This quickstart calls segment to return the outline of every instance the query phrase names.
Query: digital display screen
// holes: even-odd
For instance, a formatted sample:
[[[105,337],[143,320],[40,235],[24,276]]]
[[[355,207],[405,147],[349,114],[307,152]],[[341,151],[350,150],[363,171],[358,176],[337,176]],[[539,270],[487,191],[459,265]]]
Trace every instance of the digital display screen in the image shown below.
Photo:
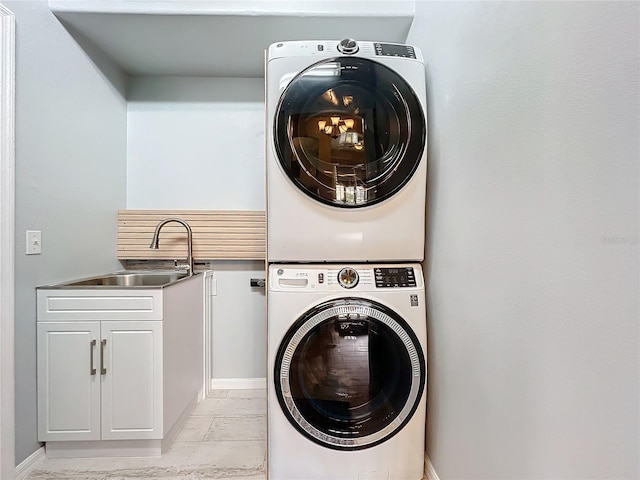
[[[390,44],[384,44],[376,43],[375,46],[376,54],[384,56],[398,56],[411,58],[415,58],[415,54],[413,48],[409,46],[404,45]]]
[[[376,287],[380,288],[397,287],[415,287],[416,285],[415,275],[412,267],[405,268],[375,268],[375,277]]]

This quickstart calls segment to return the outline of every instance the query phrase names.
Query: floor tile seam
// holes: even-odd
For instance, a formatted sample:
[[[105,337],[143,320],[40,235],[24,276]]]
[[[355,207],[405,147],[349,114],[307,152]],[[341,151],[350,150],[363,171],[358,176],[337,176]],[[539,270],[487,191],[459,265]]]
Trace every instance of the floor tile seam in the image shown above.
[[[216,418],[231,418],[235,419],[239,418],[256,417],[265,417],[268,415],[265,413],[232,413],[228,415],[224,415],[214,414],[213,417]]]
[[[215,408],[209,411],[205,410],[205,411],[194,412],[189,416],[231,416],[254,415],[266,415],[266,411],[263,409],[256,409],[252,411],[238,411],[233,409]]]
[[[212,438],[214,439],[204,440],[200,443],[204,443],[206,444],[219,442],[236,443],[256,441],[258,441],[259,440],[247,439],[224,439]]]
[[[262,443],[266,444],[266,439],[262,438],[248,439],[239,438],[237,439],[221,439],[215,441],[222,442],[245,442],[258,443]],[[175,445],[185,443],[194,443],[203,442],[205,441],[187,440],[175,440],[172,445]],[[124,458],[161,458],[167,455],[170,451],[164,454],[160,457],[121,457]],[[108,457],[111,458],[118,458],[116,457]]]
[[[192,417],[200,419],[205,417],[220,418],[227,418],[236,419],[241,418],[247,416],[267,416],[263,413],[255,412],[256,413],[236,414],[230,414],[222,413],[210,414],[196,415],[192,415]]]
[[[210,438],[212,439],[192,440],[178,440],[174,441],[174,444],[179,445],[199,443],[204,443],[208,444],[214,442],[262,442],[266,443],[266,441],[262,439],[258,438]]]

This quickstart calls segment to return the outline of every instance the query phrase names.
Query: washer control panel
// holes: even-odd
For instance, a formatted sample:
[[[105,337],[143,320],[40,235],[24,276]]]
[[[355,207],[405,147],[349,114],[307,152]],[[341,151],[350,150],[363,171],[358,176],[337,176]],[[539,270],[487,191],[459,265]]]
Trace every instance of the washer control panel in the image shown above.
[[[416,287],[416,279],[413,267],[391,268],[379,267],[374,269],[375,281],[376,288],[399,288]]]
[[[350,291],[354,292],[424,288],[421,266],[417,263],[400,265],[381,264],[367,265],[332,264],[320,265],[289,264],[271,265],[269,269],[269,287],[270,291],[331,292],[341,292]]]

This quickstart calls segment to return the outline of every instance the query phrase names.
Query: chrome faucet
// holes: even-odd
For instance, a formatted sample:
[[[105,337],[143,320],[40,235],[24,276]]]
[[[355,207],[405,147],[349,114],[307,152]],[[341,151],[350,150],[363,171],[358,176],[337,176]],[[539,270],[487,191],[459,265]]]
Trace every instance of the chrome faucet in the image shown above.
[[[167,218],[162,221],[156,226],[153,238],[150,247],[152,249],[159,249],[159,235],[160,231],[164,225],[171,222],[175,222],[179,223],[185,227],[187,231],[188,252],[187,265],[181,265],[181,267],[186,268],[189,276],[192,276],[194,272],[193,249],[192,229],[188,223],[179,218]]]

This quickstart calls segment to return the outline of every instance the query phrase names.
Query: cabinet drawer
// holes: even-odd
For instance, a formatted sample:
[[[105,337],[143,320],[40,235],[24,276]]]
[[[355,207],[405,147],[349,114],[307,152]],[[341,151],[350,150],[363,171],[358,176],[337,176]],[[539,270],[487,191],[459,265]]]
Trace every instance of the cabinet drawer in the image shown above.
[[[60,321],[115,320],[162,320],[163,315],[162,300],[162,289],[129,290],[125,289],[119,290],[111,289],[107,291],[95,290],[76,290],[38,289],[37,294],[37,321]]]

